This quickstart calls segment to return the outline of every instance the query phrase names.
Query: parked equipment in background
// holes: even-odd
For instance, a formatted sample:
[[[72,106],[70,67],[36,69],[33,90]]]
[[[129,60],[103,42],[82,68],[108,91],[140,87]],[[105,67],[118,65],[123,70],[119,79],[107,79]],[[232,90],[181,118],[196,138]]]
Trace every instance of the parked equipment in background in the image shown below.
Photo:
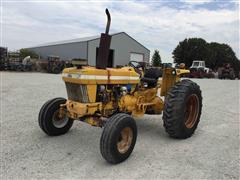
[[[21,71],[22,69],[22,61],[21,61],[19,52],[8,52],[8,63],[9,61],[7,68],[7,70],[17,71]]]
[[[8,51],[6,47],[0,47],[0,70],[6,70],[7,69],[8,61],[7,55]]]
[[[106,32],[100,41],[100,53],[97,64],[100,68],[87,66],[67,68],[63,70],[62,78],[65,83],[68,96],[68,99],[60,98],[55,98],[47,101],[40,110],[38,119],[40,128],[49,136],[56,136],[64,134],[71,128],[74,120],[82,121],[97,127],[103,127],[100,143],[100,151],[105,160],[114,164],[119,163],[127,159],[133,151],[137,138],[137,127],[134,118],[141,117],[145,114],[161,114],[163,111],[163,123],[166,131],[172,138],[184,139],[190,137],[196,129],[200,120],[202,105],[202,99],[200,87],[194,82],[190,80],[180,80],[180,74],[189,73],[190,70],[170,68],[164,68],[162,80],[159,79],[160,74],[158,68],[151,68],[147,69],[138,63],[132,63],[128,66],[119,68],[107,68],[107,59],[101,58],[108,58],[109,46],[108,32],[110,24],[108,20]],[[160,95],[165,97],[164,100],[157,95],[160,89]],[[108,10],[105,10],[109,20],[110,16]]]
[[[68,67],[72,67],[72,62],[69,60],[60,60],[60,58],[61,57],[57,56],[50,55],[49,57],[48,55],[47,68],[47,72],[50,73],[58,74],[62,72],[63,69]]]
[[[32,69],[31,57],[29,56],[25,57],[22,61],[22,67],[23,71],[31,71]]]
[[[231,65],[230,63],[227,63],[223,64],[223,66],[218,68],[218,78],[221,79],[233,79],[231,80],[235,79],[236,76],[235,75],[234,70]]]
[[[5,70],[18,71],[31,71],[32,69],[32,64],[30,60],[31,60],[30,56],[25,57],[23,60],[20,57],[20,53],[18,52],[8,52],[8,62],[7,69]]]
[[[48,60],[47,64],[48,62],[47,68],[47,72],[50,73],[58,74],[61,73],[64,68],[64,61],[61,61],[59,56],[54,56],[50,55],[52,56],[48,56]]]
[[[205,61],[193,61],[192,66],[188,69],[190,69],[190,72],[189,77],[192,78],[213,78],[214,76],[213,72],[211,71],[213,70],[211,70],[205,66]]]
[[[26,57],[22,60],[20,57],[20,53],[16,51],[16,52],[7,51],[7,48],[0,47],[0,58],[1,56],[0,63],[0,70],[20,71],[31,71],[32,69],[31,57],[29,56]]]

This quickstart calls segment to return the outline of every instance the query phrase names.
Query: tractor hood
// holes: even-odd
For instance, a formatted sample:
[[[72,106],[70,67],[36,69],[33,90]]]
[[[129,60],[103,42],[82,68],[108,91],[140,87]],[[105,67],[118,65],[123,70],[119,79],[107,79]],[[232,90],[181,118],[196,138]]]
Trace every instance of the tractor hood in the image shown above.
[[[130,67],[114,68],[98,69],[94,67],[87,66],[83,66],[80,70],[75,67],[71,68],[67,68],[63,70],[62,77],[65,82],[81,84],[138,84],[140,80],[140,78],[139,74],[135,72],[134,68]]]

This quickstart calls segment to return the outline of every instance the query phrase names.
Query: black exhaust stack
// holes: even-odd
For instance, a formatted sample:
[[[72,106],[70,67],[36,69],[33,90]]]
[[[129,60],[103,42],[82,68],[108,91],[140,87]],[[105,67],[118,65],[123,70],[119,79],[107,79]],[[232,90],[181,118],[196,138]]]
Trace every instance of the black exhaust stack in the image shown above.
[[[96,68],[105,69],[107,67],[109,54],[110,47],[111,41],[111,36],[109,34],[110,25],[111,21],[111,17],[109,12],[107,8],[105,11],[107,16],[107,23],[105,33],[101,33],[101,35],[99,47],[97,58],[96,64]]]

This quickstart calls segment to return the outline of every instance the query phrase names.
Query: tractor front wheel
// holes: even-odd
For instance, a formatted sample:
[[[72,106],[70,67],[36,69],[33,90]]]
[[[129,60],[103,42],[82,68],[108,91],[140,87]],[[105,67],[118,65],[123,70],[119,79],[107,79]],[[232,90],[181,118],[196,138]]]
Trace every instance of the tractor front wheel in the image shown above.
[[[48,135],[51,136],[55,136],[64,134],[72,127],[73,121],[73,120],[67,117],[66,113],[60,116],[59,111],[60,113],[60,105],[65,103],[66,101],[66,99],[62,98],[55,98],[46,102],[42,107],[39,113],[38,120],[40,128]]]
[[[183,139],[190,137],[194,132],[197,127],[200,120],[202,105],[202,101],[201,90],[197,84],[190,80],[182,80],[170,89],[165,99],[163,115],[164,126],[166,131],[171,137]]]
[[[126,114],[123,113],[119,113],[114,115],[108,119],[104,127],[100,142],[100,150],[103,157],[106,161],[110,163],[115,164],[119,163],[125,160],[129,157],[133,150],[136,142],[137,136],[137,128],[135,120],[130,116]]]

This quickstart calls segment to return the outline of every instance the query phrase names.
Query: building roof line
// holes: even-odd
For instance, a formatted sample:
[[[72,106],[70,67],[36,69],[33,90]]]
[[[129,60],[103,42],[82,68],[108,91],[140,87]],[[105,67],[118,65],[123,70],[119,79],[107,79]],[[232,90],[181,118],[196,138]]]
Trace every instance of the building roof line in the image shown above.
[[[64,44],[70,44],[72,43],[87,42],[93,41],[101,38],[100,37],[99,35],[95,35],[97,36],[92,36],[80,38],[70,39],[72,40],[67,40],[52,42],[47,43],[38,45],[36,46],[31,47],[27,47],[26,49],[37,48],[41,47],[54,46]],[[150,50],[143,45],[135,39],[129,35],[125,32],[117,32],[119,33],[114,33],[109,35],[114,36],[120,34],[124,34],[126,35],[133,40],[146,49],[150,51]]]
[[[127,36],[136,42],[143,47],[149,51],[150,51],[147,47],[142,44],[135,39],[125,32],[121,32],[118,34],[123,33],[127,35]],[[115,35],[116,35],[116,34],[115,33]]]

